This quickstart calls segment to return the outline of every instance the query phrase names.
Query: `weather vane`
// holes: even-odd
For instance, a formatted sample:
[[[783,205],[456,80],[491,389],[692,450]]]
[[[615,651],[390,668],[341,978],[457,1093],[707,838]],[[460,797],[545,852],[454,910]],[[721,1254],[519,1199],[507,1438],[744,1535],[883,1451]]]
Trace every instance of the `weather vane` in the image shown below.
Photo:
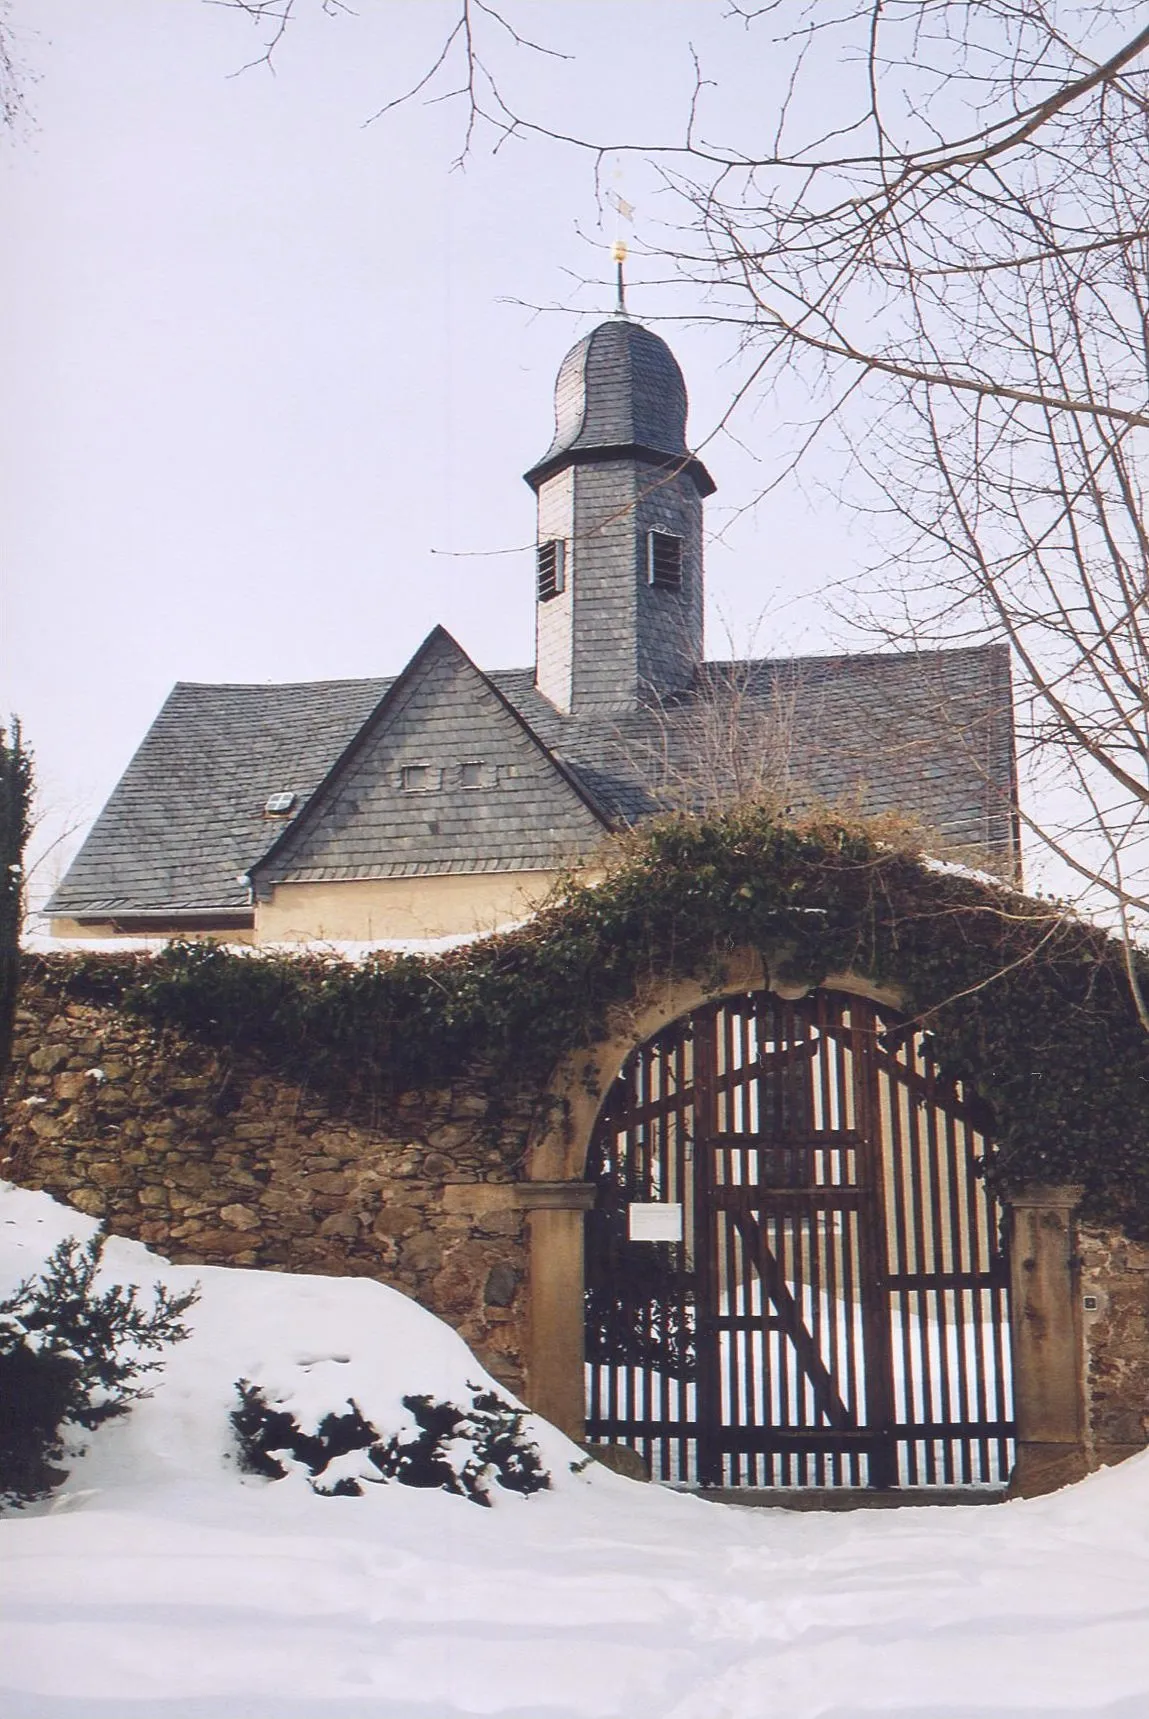
[[[635,210],[633,205],[625,200],[617,190],[610,190],[608,197],[616,212],[616,235],[611,247],[611,257],[616,266],[617,293],[616,314],[623,317],[628,315],[626,304],[625,264],[629,249],[621,231],[622,222],[633,223]],[[614,175],[621,179],[621,166],[616,166]]]

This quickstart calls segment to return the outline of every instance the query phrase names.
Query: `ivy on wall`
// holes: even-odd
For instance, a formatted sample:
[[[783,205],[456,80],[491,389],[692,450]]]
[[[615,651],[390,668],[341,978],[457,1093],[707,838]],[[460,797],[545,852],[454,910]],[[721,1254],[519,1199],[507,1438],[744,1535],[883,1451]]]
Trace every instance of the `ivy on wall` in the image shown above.
[[[615,844],[596,886],[572,878],[528,925],[440,956],[378,955],[359,965],[312,953],[299,956],[237,953],[209,945],[175,945],[157,957],[80,955],[46,957],[57,983],[72,993],[115,1000],[154,1023],[262,1054],[273,1065],[331,1092],[382,1098],[441,1087],[468,1072],[493,1094],[542,1086],[563,1056],[602,1041],[651,979],[697,976],[721,989],[724,964],[737,949],[756,948],[778,981],[814,984],[845,970],[897,989],[930,1034],[944,1072],[974,1084],[995,1114],[995,1144],[986,1171],[995,1189],[1032,1181],[1082,1183],[1085,1214],[1149,1235],[1149,1037],[1136,1018],[1120,943],[1061,909],[966,872],[936,867],[910,842],[876,826],[825,817],[795,824],[755,805],[709,817],[673,816],[644,825]]]

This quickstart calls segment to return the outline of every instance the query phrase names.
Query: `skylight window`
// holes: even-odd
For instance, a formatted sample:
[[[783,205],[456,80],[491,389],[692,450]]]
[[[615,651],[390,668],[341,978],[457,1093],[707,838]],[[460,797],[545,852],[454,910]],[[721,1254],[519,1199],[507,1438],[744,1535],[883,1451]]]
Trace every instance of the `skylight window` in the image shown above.
[[[552,539],[539,543],[537,547],[537,579],[538,601],[543,602],[548,601],[565,591],[565,541]]]
[[[676,590],[681,589],[683,581],[683,539],[679,535],[652,529],[647,536],[647,579],[650,586],[661,589]]]
[[[289,815],[295,807],[297,796],[294,791],[282,791],[271,794],[265,802],[264,815],[280,817]]]

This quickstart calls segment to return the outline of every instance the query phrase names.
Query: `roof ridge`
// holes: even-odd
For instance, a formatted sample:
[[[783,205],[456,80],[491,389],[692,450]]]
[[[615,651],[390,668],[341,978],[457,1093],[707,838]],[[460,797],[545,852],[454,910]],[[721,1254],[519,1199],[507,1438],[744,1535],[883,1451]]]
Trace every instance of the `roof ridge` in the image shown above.
[[[1008,643],[1005,639],[987,641],[976,645],[943,646],[920,649],[905,649],[893,646],[873,651],[844,651],[772,657],[706,658],[701,665],[703,669],[719,667],[746,668],[766,666],[784,666],[802,663],[863,662],[873,661],[909,663],[924,659],[953,658],[961,656],[986,656],[1009,651]]]
[[[316,680],[248,682],[205,682],[178,680],[173,683],[169,694],[179,691],[230,692],[251,692],[270,693],[334,687],[359,687],[390,682],[398,677],[391,675],[370,675],[366,676],[339,676]]]

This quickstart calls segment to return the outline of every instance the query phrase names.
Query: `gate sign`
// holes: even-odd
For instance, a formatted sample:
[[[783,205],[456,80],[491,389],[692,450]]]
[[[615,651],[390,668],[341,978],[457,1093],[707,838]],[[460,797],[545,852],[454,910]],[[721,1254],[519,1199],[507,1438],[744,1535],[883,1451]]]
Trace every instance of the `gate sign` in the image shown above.
[[[683,1238],[683,1207],[681,1203],[653,1202],[631,1202],[628,1208],[628,1236],[631,1241],[660,1242],[680,1242]]]

